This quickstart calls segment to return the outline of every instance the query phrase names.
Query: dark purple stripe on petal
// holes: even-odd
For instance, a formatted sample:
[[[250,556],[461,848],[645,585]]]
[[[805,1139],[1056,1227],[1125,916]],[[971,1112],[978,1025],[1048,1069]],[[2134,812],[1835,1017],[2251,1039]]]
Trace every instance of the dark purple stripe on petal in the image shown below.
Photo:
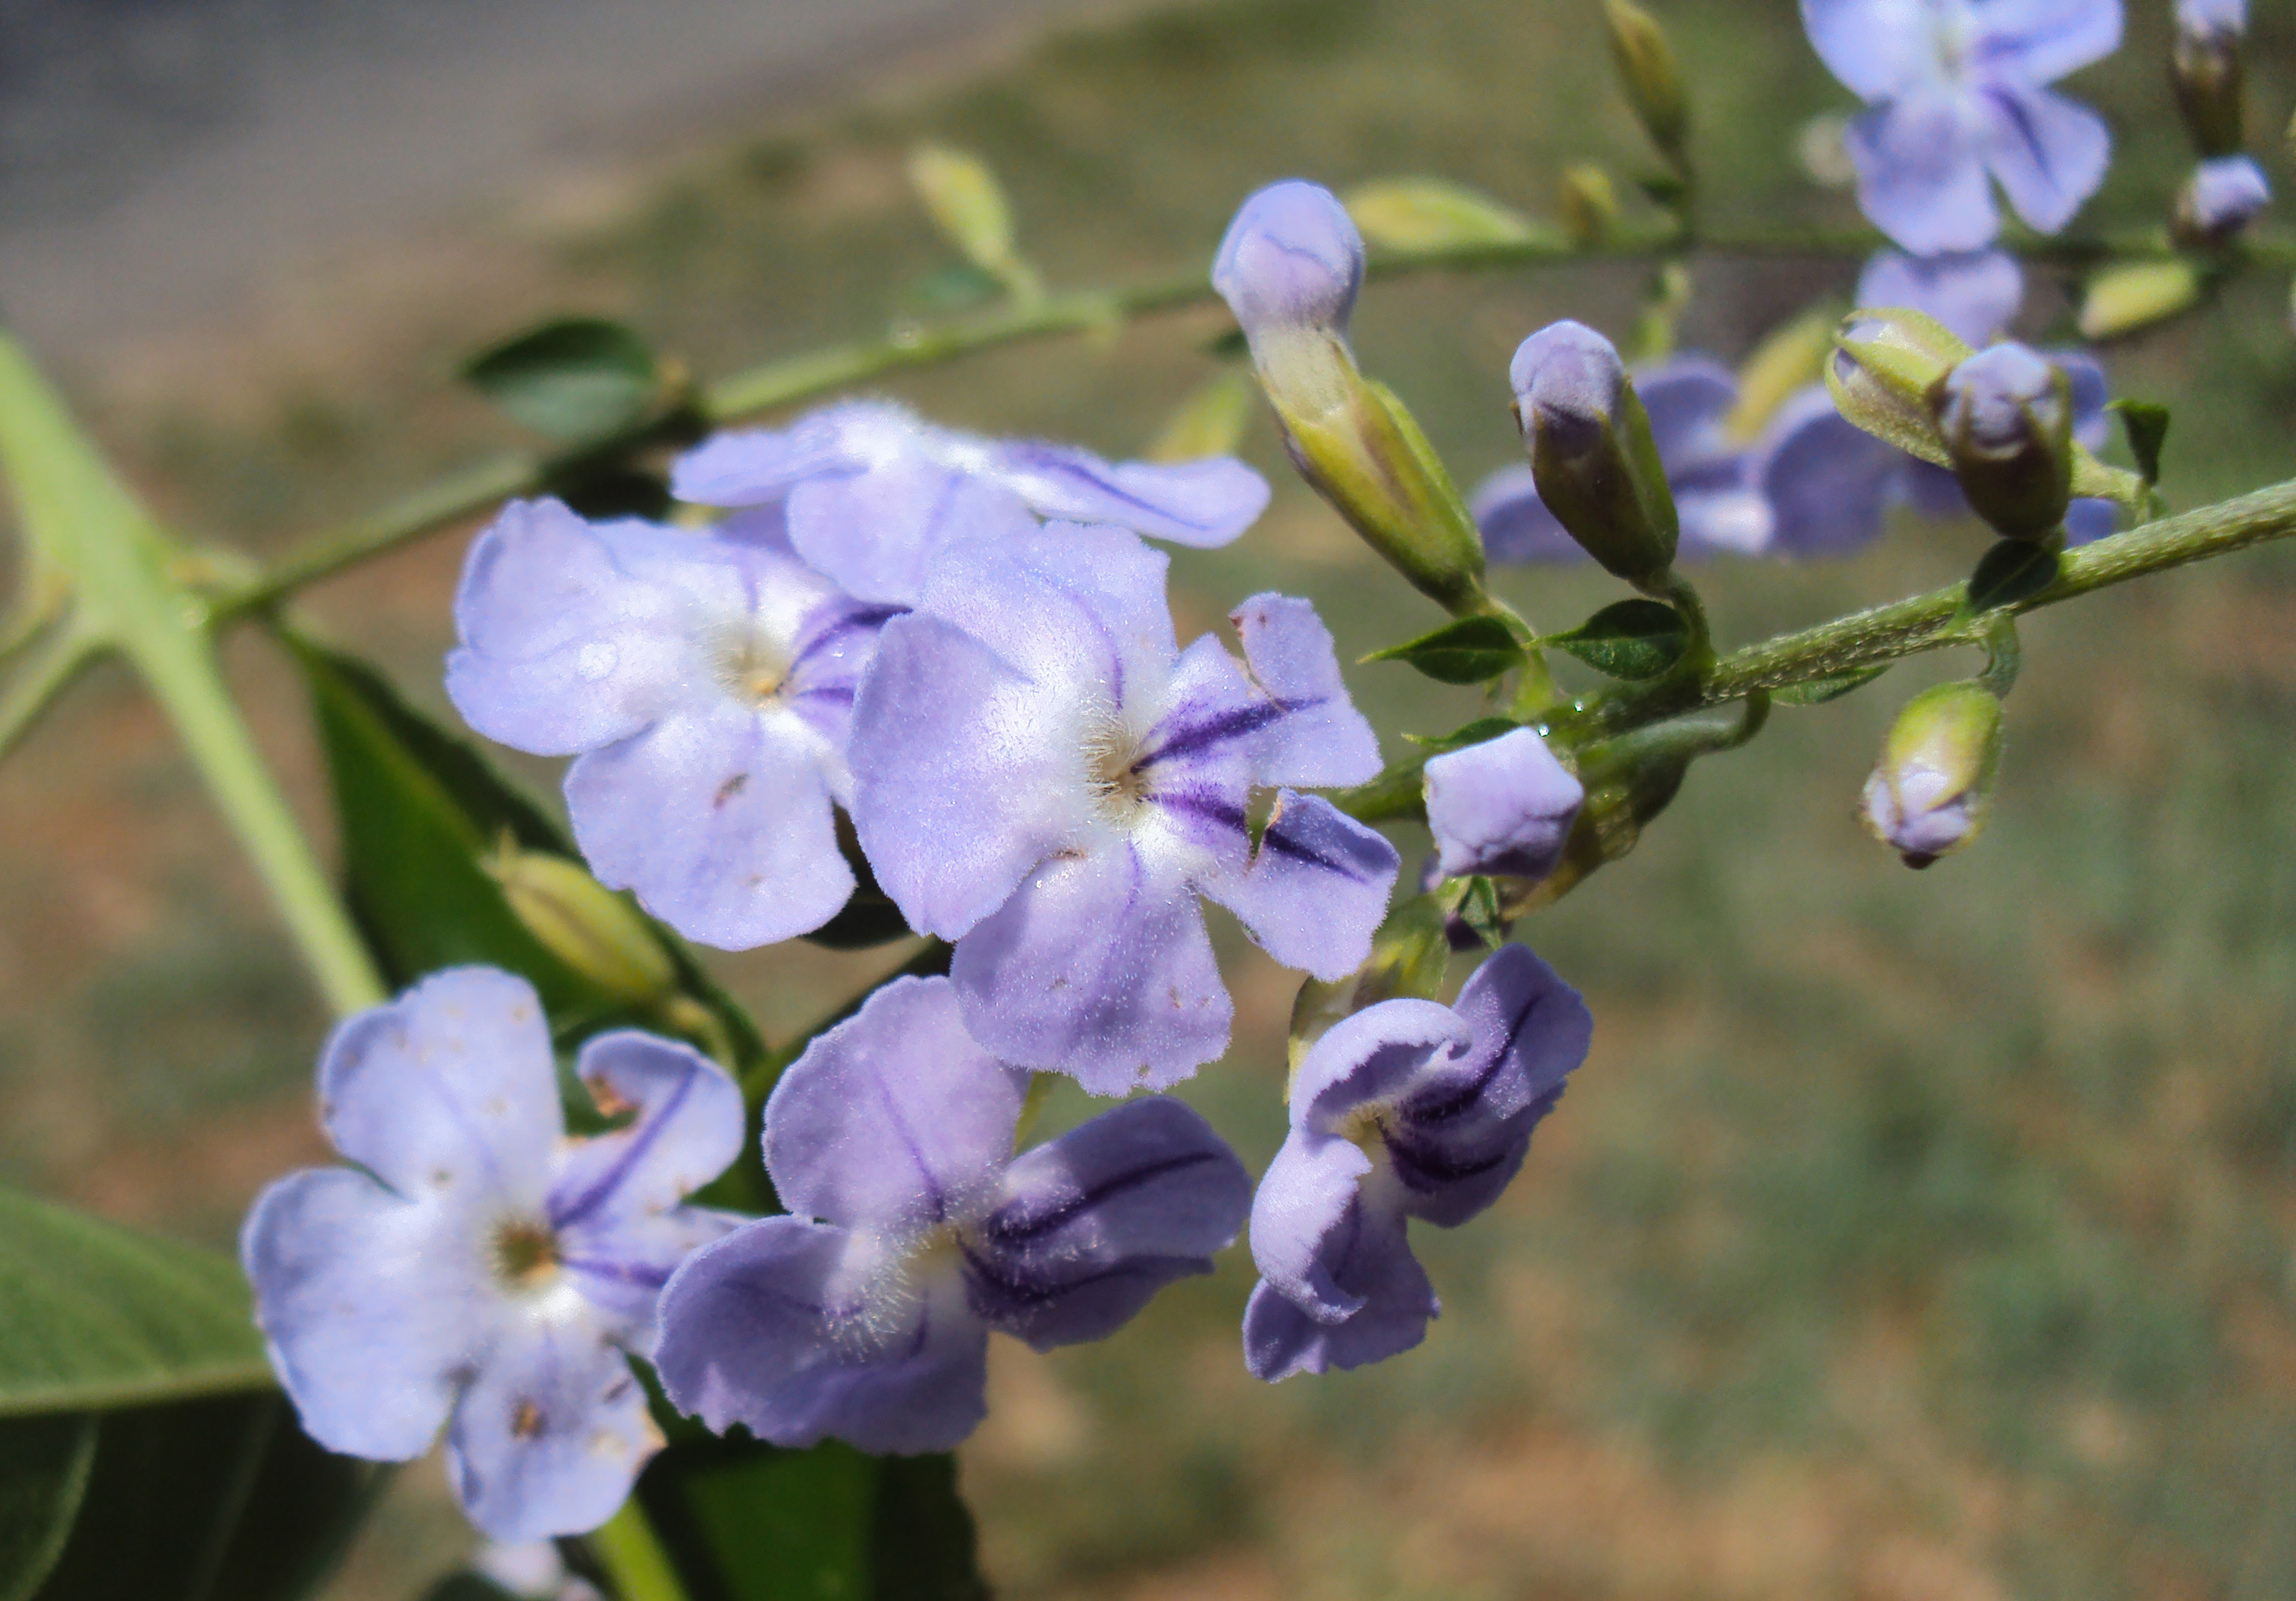
[[[788,674],[794,678],[816,655],[845,642],[855,634],[879,630],[890,619],[905,613],[909,608],[898,605],[851,603],[842,608],[840,613],[803,640],[791,661]]]
[[[590,1187],[569,1203],[562,1205],[557,1196],[551,1197],[548,1209],[552,1228],[559,1232],[581,1222],[605,1203],[651,1147],[692,1092],[703,1070],[697,1064],[689,1064],[675,1088],[656,1108],[650,1108],[643,1122],[631,1131],[622,1154]]]
[[[1493,1079],[1513,1056],[1524,1031],[1550,991],[1534,991],[1513,1018],[1497,1050],[1491,1054],[1472,1081],[1429,1096],[1406,1099],[1399,1110],[1411,1122],[1425,1124],[1440,1123],[1472,1109]]]
[[[2062,182],[2051,168],[2046,146],[2015,94],[1988,87],[1985,92],[1988,98],[1999,109],[2023,144],[2036,168],[2053,186],[2062,188]]]
[[[1292,712],[1309,710],[1324,702],[1320,699],[1287,703],[1271,701],[1233,710],[1200,723],[1180,727],[1142,757],[1136,766],[1144,770],[1159,762],[1195,754],[1225,742],[1258,733]]]
[[[561,1263],[566,1270],[595,1278],[640,1288],[658,1291],[667,1282],[671,1271],[670,1268],[652,1264],[619,1262],[603,1260],[569,1257]]]
[[[1063,1227],[1075,1218],[1119,1196],[1174,1174],[1204,1164],[1220,1165],[1232,1159],[1225,1150],[1185,1153],[1130,1171],[1084,1191],[1039,1216],[1015,1216],[1013,1207],[998,1209],[976,1227],[980,1235],[1002,1245],[1021,1244]]]
[[[1309,844],[1285,833],[1280,817],[1263,833],[1261,846],[1262,850],[1272,850],[1283,856],[1357,883],[1374,883],[1380,875],[1362,872],[1353,864],[1321,852]]]
[[[1150,798],[1153,804],[1226,827],[1239,833],[1248,833],[1249,817],[1245,809],[1216,792],[1201,789],[1153,792]]]

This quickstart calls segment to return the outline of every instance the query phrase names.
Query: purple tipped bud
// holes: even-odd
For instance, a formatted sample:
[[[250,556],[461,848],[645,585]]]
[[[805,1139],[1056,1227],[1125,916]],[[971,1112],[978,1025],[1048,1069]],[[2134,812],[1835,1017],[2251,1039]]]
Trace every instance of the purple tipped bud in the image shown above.
[[[1282,330],[1314,329],[1343,334],[1364,276],[1365,250],[1360,234],[1342,205],[1329,191],[1303,180],[1289,180],[1261,189],[1248,199],[1234,218],[1215,259],[1210,280],[1255,344],[1266,333]]]
[[[2173,47],[2171,78],[2183,121],[2203,159],[2234,155],[2243,145],[2243,66],[2241,43],[2247,19],[2243,0],[2181,0],[2177,8],[2177,36]]]
[[[1555,870],[1586,793],[1579,781],[1553,754],[1537,732],[1526,727],[1477,745],[1434,757],[1424,768],[1426,813],[1438,848],[1440,871],[1448,877],[1483,873],[1540,880]]]
[[[1978,513],[2005,538],[2039,539],[2060,529],[2069,503],[2072,463],[2072,407],[2069,381],[2062,371],[2024,346],[2006,341],[1988,348],[1957,365],[1931,388],[1929,401],[1962,489]]]
[[[1965,846],[1976,837],[1989,810],[2002,741],[2000,701],[1991,691],[1972,680],[1938,686],[1915,697],[1903,710],[1889,735],[1881,760],[1863,792],[1863,814],[1870,833],[1899,852],[1907,866],[1919,869]]]
[[[1611,341],[1579,323],[1562,320],[1527,338],[1513,357],[1510,376],[1539,499],[1576,541],[1609,571],[1638,585],[1654,580],[1672,564],[1679,521],[1645,412]]]
[[[2259,164],[2246,155],[2233,155],[2201,161],[2177,199],[2173,226],[2179,242],[2188,246],[2224,244],[2243,230],[2269,202],[2270,190]]]

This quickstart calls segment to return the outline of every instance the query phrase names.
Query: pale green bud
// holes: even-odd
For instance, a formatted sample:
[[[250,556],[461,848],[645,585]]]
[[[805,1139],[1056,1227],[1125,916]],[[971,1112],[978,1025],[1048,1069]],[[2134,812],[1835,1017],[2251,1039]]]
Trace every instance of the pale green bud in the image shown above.
[[[481,865],[501,887],[511,909],[537,940],[568,966],[621,1004],[647,1007],[663,1000],[676,986],[676,973],[658,934],[625,897],[601,885],[578,863],[554,854],[525,850],[506,839],[496,850],[482,858]]]
[[[1652,142],[1677,169],[1686,169],[1689,110],[1677,60],[1662,26],[1647,12],[1629,0],[1604,0],[1604,12],[1613,57],[1628,101]]]
[[[1863,793],[1863,818],[1874,836],[1898,850],[1909,867],[1923,868],[1973,842],[1989,813],[2002,744],[2002,703],[1992,691],[1974,680],[1939,685],[1915,696],[1903,709],[1887,737],[1882,757]]]

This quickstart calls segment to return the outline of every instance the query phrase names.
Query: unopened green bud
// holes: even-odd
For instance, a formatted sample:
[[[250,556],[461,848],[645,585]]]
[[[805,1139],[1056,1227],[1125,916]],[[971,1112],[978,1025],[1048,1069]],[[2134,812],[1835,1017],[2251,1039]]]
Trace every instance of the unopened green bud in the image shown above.
[[[1562,177],[1559,198],[1560,219],[1568,236],[1579,244],[1597,244],[1616,233],[1623,215],[1616,187],[1605,169],[1591,164],[1578,164],[1566,169]]]
[[[642,1007],[660,1002],[676,985],[676,972],[658,934],[624,896],[603,887],[578,863],[555,854],[522,850],[507,839],[480,863],[500,886],[512,910],[537,940],[571,969],[621,1004]]]
[[[1679,534],[1677,512],[1644,410],[1613,346],[1599,333],[1574,321],[1553,323],[1524,341],[1513,359],[1510,379],[1539,499],[1578,543],[1610,572],[1641,587],[1652,587],[1671,567]]]
[[[1970,843],[1978,835],[1989,811],[2002,744],[2002,703],[1993,692],[1974,680],[1938,686],[1915,697],[1903,709],[1887,737],[1881,760],[1865,788],[1862,810],[1865,822],[1875,837],[1898,851],[1907,866],[1921,869]]]
[[[2066,374],[2021,344],[2004,341],[1972,356],[1939,380],[1929,394],[1931,407],[1963,492],[1979,515],[2006,538],[2043,539],[2060,529],[2070,500],[2072,467],[2072,404]]]
[[[1628,103],[1653,143],[1678,170],[1686,169],[1689,110],[1677,63],[1666,33],[1656,19],[1631,0],[1604,0],[1604,10],[1613,58]]]
[[[2171,78],[2181,117],[2194,144],[2203,159],[2234,154],[2243,146],[2243,67],[2240,31],[2196,16],[2181,19],[2173,47]]]
[[[2077,320],[2079,332],[2089,340],[2103,340],[2124,335],[2178,315],[2198,302],[2202,287],[2198,272],[2193,264],[2181,259],[2133,263],[2104,269],[2089,280]]]
[[[1930,407],[1929,397],[1935,384],[1973,353],[1969,345],[1933,319],[1907,308],[1853,312],[1837,336],[1835,352],[1824,369],[1825,382],[1842,416],[1858,428],[1905,451],[1943,467],[1952,464]]]

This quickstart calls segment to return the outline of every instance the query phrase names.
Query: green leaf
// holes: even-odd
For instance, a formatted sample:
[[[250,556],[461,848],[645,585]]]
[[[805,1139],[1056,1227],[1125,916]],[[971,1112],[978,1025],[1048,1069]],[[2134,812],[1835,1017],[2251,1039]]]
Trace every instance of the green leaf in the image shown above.
[[[2148,487],[2158,483],[2162,449],[2170,422],[2170,409],[2158,403],[2125,398],[2112,401],[2107,408],[2118,414],[2141,478]]]
[[[1432,250],[1484,244],[1498,245],[1562,237],[1560,231],[1472,190],[1439,178],[1375,180],[1355,187],[1343,197],[1347,211],[1366,240],[1376,247],[1406,251]]]
[[[1404,661],[1426,676],[1447,684],[1470,685],[1484,682],[1522,664],[1525,655],[1513,632],[1500,618],[1472,616],[1456,620],[1412,641],[1370,653],[1364,661]]]
[[[1603,609],[1577,629],[1543,640],[1609,677],[1629,680],[1646,680],[1662,676],[1681,659],[1689,644],[1689,630],[1682,616],[1671,607],[1657,601],[1637,598],[1619,602]]]
[[[1505,941],[1509,929],[1500,914],[1496,886],[1488,876],[1476,875],[1455,882],[1445,892],[1449,912],[1476,934],[1486,948],[1494,949]]]
[[[2057,553],[2030,542],[2003,538],[1988,552],[1968,580],[1965,607],[1972,615],[2025,600],[2046,589],[2057,575],[2061,561]]]
[[[0,1601],[27,1601],[36,1594],[61,1556],[85,1495],[97,1438],[97,1417],[84,1413],[16,1419],[0,1424]]]
[[[1505,717],[1488,717],[1476,719],[1447,735],[1424,736],[1406,734],[1405,738],[1435,754],[1480,744],[1510,733],[1523,725]]]
[[[512,337],[466,360],[458,375],[519,422],[553,438],[578,441],[613,432],[636,421],[660,390],[661,373],[652,350],[640,336],[624,325],[603,318],[579,316],[557,319]]]
[[[1772,695],[1773,704],[1793,706],[1815,706],[1841,697],[1871,682],[1888,670],[1888,664],[1883,664],[1818,678],[1779,688]]]

